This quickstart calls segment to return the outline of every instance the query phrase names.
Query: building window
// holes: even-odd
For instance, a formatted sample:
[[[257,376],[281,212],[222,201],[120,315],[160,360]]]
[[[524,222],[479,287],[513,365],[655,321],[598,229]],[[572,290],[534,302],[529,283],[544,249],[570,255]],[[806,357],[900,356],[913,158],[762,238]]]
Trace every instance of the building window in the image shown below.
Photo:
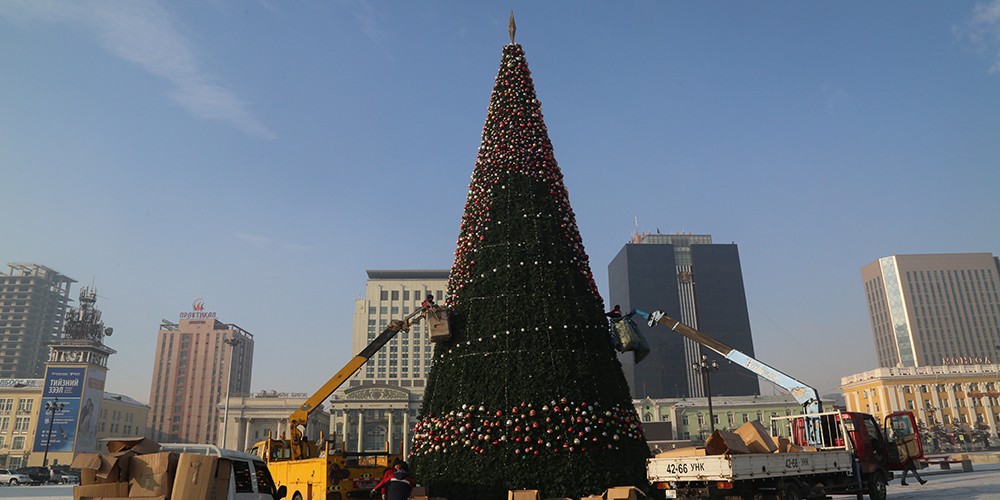
[[[13,438],[11,448],[13,450],[20,450],[24,449],[25,441],[25,436],[17,436]]]
[[[30,425],[30,421],[31,417],[16,417],[15,423],[13,431],[16,432],[28,432]]]
[[[33,404],[34,400],[30,399],[20,399],[18,403],[18,413],[31,413],[33,408]]]

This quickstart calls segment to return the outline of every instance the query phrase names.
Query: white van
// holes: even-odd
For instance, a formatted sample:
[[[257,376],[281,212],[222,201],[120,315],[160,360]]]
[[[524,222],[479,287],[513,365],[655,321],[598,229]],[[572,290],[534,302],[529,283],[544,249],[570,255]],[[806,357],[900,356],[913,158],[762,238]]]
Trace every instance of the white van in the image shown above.
[[[266,464],[258,457],[247,453],[226,449],[221,449],[213,445],[202,444],[160,443],[160,451],[167,451],[215,456],[227,459],[232,463],[229,485],[228,500],[280,500],[287,495],[287,489],[284,485],[276,488]]]

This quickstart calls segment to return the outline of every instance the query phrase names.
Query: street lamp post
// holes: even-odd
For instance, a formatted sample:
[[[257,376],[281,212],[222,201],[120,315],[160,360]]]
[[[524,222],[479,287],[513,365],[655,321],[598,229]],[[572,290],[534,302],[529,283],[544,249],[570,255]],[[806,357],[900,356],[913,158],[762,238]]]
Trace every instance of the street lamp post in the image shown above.
[[[47,461],[47,457],[51,440],[55,414],[56,412],[60,412],[65,408],[65,403],[59,402],[57,397],[46,403],[45,406],[46,413],[48,413],[50,417],[50,423],[47,436],[45,450],[43,457],[43,467],[48,465]]]
[[[229,408],[229,398],[232,376],[233,358],[235,354],[235,347],[241,343],[242,339],[234,337],[223,340],[223,342],[231,347],[229,366],[225,395],[225,400],[223,426],[222,447],[223,448],[227,447],[227,437]]]
[[[710,374],[718,371],[719,367],[717,361],[708,359],[708,356],[703,354],[700,361],[692,362],[692,368],[702,374],[703,387],[707,397],[710,427],[710,432],[714,433],[715,429],[714,424],[714,415],[712,405],[712,398],[710,382]]]

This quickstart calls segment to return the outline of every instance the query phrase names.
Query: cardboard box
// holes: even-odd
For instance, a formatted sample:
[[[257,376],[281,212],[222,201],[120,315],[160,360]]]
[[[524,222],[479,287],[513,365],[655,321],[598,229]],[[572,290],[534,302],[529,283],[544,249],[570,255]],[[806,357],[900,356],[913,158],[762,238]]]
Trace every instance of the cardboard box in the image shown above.
[[[86,453],[77,455],[71,464],[71,468],[81,469],[81,485],[87,485],[101,483],[128,482],[130,459],[133,455],[130,451],[118,454],[105,455]]]
[[[756,420],[752,420],[745,423],[734,432],[740,436],[749,449],[751,453],[772,453],[779,448],[771,438],[770,434],[760,421]]]
[[[551,497],[544,499],[545,500],[574,500],[574,499],[567,497]]]
[[[108,483],[74,486],[73,491],[74,500],[80,500],[85,497],[101,498],[104,497],[127,497],[129,493],[127,482],[116,482],[112,483]]]
[[[146,476],[160,473],[176,471],[179,454],[176,452],[161,452],[159,453],[140,455],[136,455],[131,458],[129,468],[129,477],[133,478],[141,476]]]
[[[777,437],[772,436],[772,438],[777,444],[777,450],[773,453],[782,453],[801,452],[802,448],[794,444],[786,437],[781,436]]]
[[[206,455],[200,455],[189,453],[184,453],[179,456],[170,497],[175,500],[196,500],[207,499],[216,479],[216,468],[218,457]]]
[[[538,490],[512,490],[508,492],[508,500],[540,500],[540,495]]]
[[[581,497],[581,499],[579,500],[604,500],[604,499],[603,495],[591,495],[589,496]]]
[[[606,500],[637,500],[641,497],[645,497],[645,494],[637,488],[633,486],[625,486],[623,487],[614,487],[607,490],[605,496]]]
[[[124,451],[132,451],[137,454],[144,454],[157,453],[160,449],[160,445],[154,441],[144,437],[128,437],[126,438],[108,438],[102,439],[106,444],[109,453],[118,453]]]
[[[133,498],[140,497],[171,496],[173,483],[179,455],[175,452],[162,452],[153,454],[133,456],[130,461],[129,472],[129,496]]]
[[[129,497],[81,497],[81,500],[129,500]],[[167,497],[162,496],[158,497],[149,497],[143,499],[145,500],[166,500]]]
[[[164,496],[171,496],[172,488],[174,480],[174,472],[164,472],[155,474],[135,477],[129,480],[129,498]]]
[[[215,473],[212,484],[211,489],[209,493],[208,500],[226,500],[228,497],[230,475],[232,466],[230,460],[221,457],[217,462]]]
[[[425,487],[419,486],[414,486],[410,493],[410,498],[423,496],[427,496],[427,492]]]
[[[750,453],[749,449],[740,436],[732,432],[723,430],[717,430],[706,440],[706,455],[712,455],[735,454],[745,454]]]
[[[80,500],[130,500],[130,497],[84,497]],[[143,500],[166,500],[170,497],[164,496],[159,496],[155,497],[143,497]]]
[[[656,454],[656,458],[680,457],[699,456],[706,456],[706,447],[685,447],[683,448],[678,448],[661,452]]]

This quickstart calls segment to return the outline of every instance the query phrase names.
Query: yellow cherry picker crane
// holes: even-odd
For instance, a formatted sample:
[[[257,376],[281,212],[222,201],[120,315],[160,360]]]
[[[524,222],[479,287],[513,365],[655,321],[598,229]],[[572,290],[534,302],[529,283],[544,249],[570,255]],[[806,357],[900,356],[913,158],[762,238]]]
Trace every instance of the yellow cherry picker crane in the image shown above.
[[[348,452],[344,449],[336,449],[334,440],[324,439],[321,433],[319,440],[309,440],[305,432],[309,417],[328,398],[375,355],[380,349],[400,332],[405,332],[426,317],[431,340],[438,341],[449,338],[447,308],[436,307],[418,308],[401,320],[394,320],[370,343],[289,416],[289,436],[275,439],[270,436],[252,446],[250,453],[264,459],[277,486],[286,486],[291,500],[337,500],[368,497],[371,489],[381,477],[383,471],[397,459],[402,459],[401,454],[394,454],[389,449],[379,452]]]

